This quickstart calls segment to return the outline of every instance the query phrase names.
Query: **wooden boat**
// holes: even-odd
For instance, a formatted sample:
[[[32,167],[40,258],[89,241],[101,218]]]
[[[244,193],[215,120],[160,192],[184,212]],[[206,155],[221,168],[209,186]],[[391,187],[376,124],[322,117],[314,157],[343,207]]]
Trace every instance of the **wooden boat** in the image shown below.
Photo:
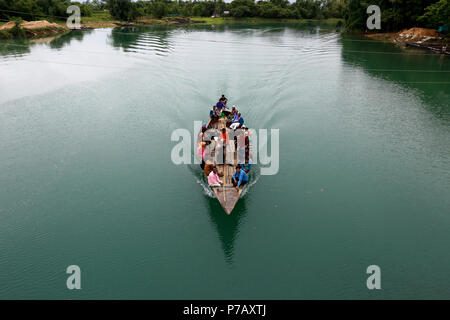
[[[213,163],[216,167],[223,185],[219,187],[211,187],[216,196],[227,215],[230,215],[236,204],[237,203],[242,192],[242,188],[238,190],[232,185],[232,177],[235,171],[235,169],[238,163],[237,158],[237,152],[235,152],[235,145],[234,140],[230,140],[226,148],[226,152],[225,161],[218,162],[213,150],[211,153],[211,158],[213,159]],[[210,119],[210,120],[207,124],[207,129],[216,129],[219,133],[225,127],[228,133],[232,131],[229,127],[230,121],[225,118],[221,118],[217,120]],[[204,172],[205,176],[207,175],[205,168]]]

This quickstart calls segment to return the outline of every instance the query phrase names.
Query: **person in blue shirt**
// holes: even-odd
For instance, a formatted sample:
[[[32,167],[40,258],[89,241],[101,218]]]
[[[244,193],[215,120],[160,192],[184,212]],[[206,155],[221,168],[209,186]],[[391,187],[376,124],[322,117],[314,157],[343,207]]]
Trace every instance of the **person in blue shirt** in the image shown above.
[[[232,120],[232,124],[230,126],[231,129],[235,130],[240,127],[241,127],[244,122],[242,117],[240,113],[236,113]]]
[[[239,164],[236,168],[236,172],[233,174],[232,179],[233,186],[236,187],[237,190],[239,190],[239,188],[244,186],[248,181],[248,176],[245,172],[244,170],[241,170],[241,166]]]
[[[242,168],[244,172],[248,174],[248,173],[251,169],[252,165],[252,160],[248,158],[247,158],[244,164],[242,164]]]
[[[239,116],[239,122],[241,128],[244,124],[244,120],[240,113],[238,114]]]
[[[220,116],[220,114],[217,107],[215,106],[214,105],[211,111],[210,109],[210,118],[214,120],[217,120]]]
[[[225,106],[222,101],[218,101],[216,105],[216,107],[220,110],[218,111],[222,111],[222,110]]]

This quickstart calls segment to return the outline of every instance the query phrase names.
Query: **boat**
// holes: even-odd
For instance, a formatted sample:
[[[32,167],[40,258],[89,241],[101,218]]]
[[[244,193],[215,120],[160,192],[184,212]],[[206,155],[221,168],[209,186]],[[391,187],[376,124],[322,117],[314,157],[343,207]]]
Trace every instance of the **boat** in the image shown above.
[[[213,164],[209,160],[210,165],[216,166],[220,177],[223,183],[220,187],[210,187],[227,215],[230,215],[239,199],[243,191],[243,187],[238,190],[232,185],[232,177],[238,164],[236,148],[234,140],[230,139],[230,140],[225,150],[225,161],[217,161],[214,147],[211,148],[211,157]],[[224,127],[229,135],[233,131],[230,127],[231,121],[226,118],[220,118],[218,119],[210,119],[206,126],[208,132],[215,132],[215,137],[213,133],[212,136],[211,143],[217,143],[218,139],[217,135]],[[227,116],[230,111],[227,109],[223,110]],[[205,168],[203,172],[207,178],[208,173]]]

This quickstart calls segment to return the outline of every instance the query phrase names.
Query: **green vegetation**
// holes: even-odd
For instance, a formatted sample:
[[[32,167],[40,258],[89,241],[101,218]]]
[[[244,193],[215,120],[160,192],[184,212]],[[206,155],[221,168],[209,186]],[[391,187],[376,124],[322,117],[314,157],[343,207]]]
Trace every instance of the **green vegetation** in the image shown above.
[[[187,17],[197,16],[201,17],[222,16],[226,10],[232,18],[260,18],[283,19],[333,19],[345,18],[346,29],[366,31],[366,22],[368,15],[366,11],[367,7],[374,4],[379,6],[381,10],[382,26],[382,31],[396,31],[404,28],[415,27],[429,27],[436,28],[442,25],[449,25],[449,0],[319,0],[297,0],[291,4],[288,0],[268,0],[264,1],[246,0],[234,0],[229,3],[219,0],[194,1],[150,0],[141,0],[134,2],[130,0],[107,0],[103,2],[96,0],[97,8],[109,8],[113,17],[122,20],[134,20],[138,17],[147,16],[158,18],[177,15]],[[95,8],[93,2],[88,3]]]
[[[218,18],[206,17],[190,17],[191,21],[196,22],[200,22],[204,24],[211,25],[231,24],[236,23],[268,23],[268,22],[272,23],[276,22],[285,23],[313,22],[317,21],[321,21],[324,23],[328,23],[331,25],[335,26],[338,22],[343,20],[337,18],[333,18],[324,20],[312,19],[301,19],[303,20],[295,19],[276,19],[272,18],[250,17],[237,18],[233,17],[222,17]]]
[[[19,17],[25,20],[33,20],[44,19],[52,21],[65,19],[68,15],[65,11],[69,5],[75,4],[81,7],[82,17],[90,17],[93,13],[107,9],[113,19],[125,21],[133,21],[140,17],[148,17],[161,18],[167,16],[180,16],[187,17],[198,16],[203,17],[222,16],[226,10],[233,17],[254,17],[283,19],[287,18],[294,19],[315,19],[342,18],[346,0],[297,0],[294,4],[286,0],[255,1],[251,0],[233,0],[230,4],[220,0],[191,1],[175,0],[139,0],[135,2],[130,0],[88,0],[84,3],[74,2],[67,0],[0,0],[0,19],[10,20],[15,17]]]
[[[442,25],[448,25],[450,12],[449,5],[449,0],[370,0],[366,1],[354,0],[345,0],[346,5],[344,15],[347,29],[365,30],[367,15],[366,10],[369,5],[378,5],[381,10],[381,23],[383,31],[397,31],[404,28],[417,27],[427,27],[436,28]]]
[[[22,20],[18,19],[17,19],[13,28],[6,30],[0,30],[0,39],[7,39],[20,38],[18,39],[24,38],[27,36],[26,31],[20,27],[20,25],[22,22]]]
[[[424,14],[417,19],[424,23],[428,27],[433,27],[435,28],[439,26],[450,26],[450,2],[447,0],[441,0],[427,7]]]
[[[7,20],[13,20],[19,18],[26,20],[33,20],[44,19],[52,21],[63,21],[68,15],[65,11],[70,4],[80,5],[83,22],[107,22],[112,20],[129,21],[144,20],[149,18],[156,19],[161,19],[165,17],[201,17],[208,23],[214,22],[209,20],[211,16],[220,17],[226,16],[226,19],[214,20],[215,24],[227,22],[232,22],[236,19],[286,19],[290,20],[309,19],[345,19],[346,29],[366,31],[366,22],[368,15],[365,11],[369,5],[375,4],[381,8],[382,32],[398,30],[411,27],[437,27],[450,24],[450,13],[449,0],[297,0],[291,4],[288,0],[233,0],[229,3],[222,0],[184,0],[88,0],[82,3],[65,0],[0,0],[0,19]]]
[[[66,12],[69,5],[77,5],[80,7],[82,16],[91,16],[93,7],[91,3],[83,3],[67,0],[0,0],[0,19],[7,20],[13,20],[16,18],[20,18],[27,21],[38,20],[44,20],[54,21],[62,19],[69,16]]]

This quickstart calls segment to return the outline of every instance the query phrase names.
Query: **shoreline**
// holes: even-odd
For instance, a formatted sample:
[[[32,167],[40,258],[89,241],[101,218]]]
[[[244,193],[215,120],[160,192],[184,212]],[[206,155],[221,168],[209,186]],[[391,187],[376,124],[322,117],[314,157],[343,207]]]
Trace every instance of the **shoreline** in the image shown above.
[[[337,28],[339,23],[344,20],[335,18],[322,20],[312,19],[294,19],[250,18],[244,18],[222,17],[215,18],[209,17],[166,17],[161,19],[145,18],[138,19],[136,22],[124,22],[113,20],[108,18],[88,17],[81,22],[81,29],[73,30],[68,29],[64,22],[51,23],[45,20],[28,22],[24,21],[21,25],[20,30],[13,31],[14,23],[0,23],[0,40],[11,40],[24,38],[36,41],[42,39],[52,37],[57,37],[74,31],[121,27],[176,26],[187,26],[196,25],[213,26],[237,24],[283,23],[292,24],[319,23],[328,24]],[[450,42],[448,37],[441,37],[435,29],[417,28],[412,28],[396,32],[391,32],[369,33],[359,32],[363,37],[374,40],[391,43],[403,47],[413,47],[417,49],[433,51],[437,54],[441,54],[450,55]],[[9,25],[9,29],[5,29],[5,25]],[[30,23],[32,27],[27,27]]]
[[[363,33],[364,37],[375,40],[385,42],[392,43],[404,48],[411,47],[422,50],[432,51],[438,54],[450,55],[450,39],[447,37],[442,37],[435,29],[419,28],[412,28],[406,29],[397,32],[377,33]]]
[[[13,22],[5,23],[0,23],[0,40],[7,40],[24,38],[29,39],[37,39],[50,36],[61,35],[74,31],[83,30],[122,27],[136,27],[159,26],[178,26],[201,25],[212,25],[210,26],[220,25],[246,23],[287,23],[298,24],[314,22],[319,22],[336,26],[335,25],[343,19],[335,19],[337,18],[319,20],[313,19],[282,19],[260,18],[246,18],[220,17],[216,18],[208,17],[167,17],[160,19],[145,18],[139,19],[135,22],[123,22],[110,19],[97,19],[94,17],[88,17],[81,21],[81,29],[74,30],[68,29],[65,22],[59,22],[51,23],[45,20],[33,21],[28,22],[24,21],[20,26],[20,35],[12,31],[14,26]],[[42,28],[30,28],[22,26],[31,23],[38,25],[41,24]],[[4,25],[8,25],[7,29]]]

